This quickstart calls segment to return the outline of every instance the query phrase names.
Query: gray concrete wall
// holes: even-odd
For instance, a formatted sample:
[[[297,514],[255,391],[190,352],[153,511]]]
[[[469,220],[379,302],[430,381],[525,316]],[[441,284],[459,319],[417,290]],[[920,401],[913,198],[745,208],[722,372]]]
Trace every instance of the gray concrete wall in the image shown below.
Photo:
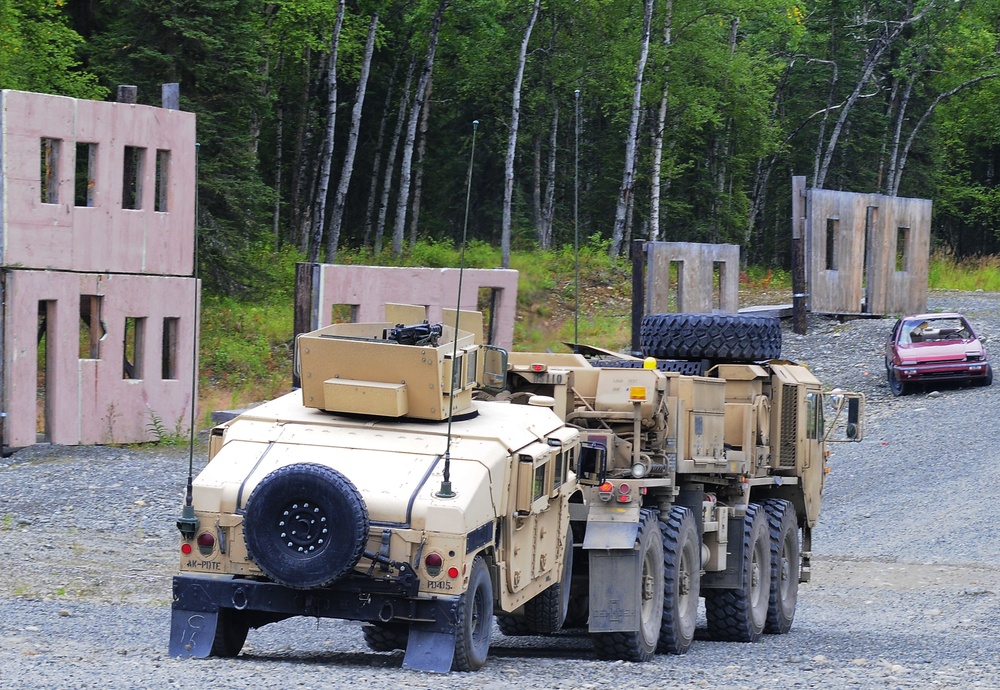
[[[646,313],[737,313],[739,306],[739,249],[737,245],[717,244],[661,242],[646,243],[647,256],[646,289]],[[670,276],[672,264],[674,269],[674,277]]]

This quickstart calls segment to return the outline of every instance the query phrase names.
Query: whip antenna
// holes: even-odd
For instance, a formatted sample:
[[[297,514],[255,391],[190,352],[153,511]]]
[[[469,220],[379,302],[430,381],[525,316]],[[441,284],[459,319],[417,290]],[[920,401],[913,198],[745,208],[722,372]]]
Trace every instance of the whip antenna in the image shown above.
[[[449,397],[449,408],[447,434],[447,443],[444,458],[443,478],[440,489],[435,495],[441,498],[450,498],[455,496],[450,479],[450,461],[451,431],[453,416],[457,355],[458,332],[460,319],[462,283],[465,264],[465,253],[471,193],[471,187],[478,120],[474,120],[470,158],[467,179],[467,189],[460,256],[460,268],[453,340],[452,367]]]
[[[578,327],[579,309],[579,234],[578,211],[579,181],[579,133],[580,129],[579,116],[580,108],[579,103],[580,89],[575,89],[575,99],[574,109],[575,129],[574,189],[574,282],[575,286],[574,309],[574,353],[579,354],[579,331]]]
[[[193,332],[192,347],[191,406],[189,436],[189,464],[186,484],[185,501],[181,517],[177,521],[177,526],[180,532],[188,539],[193,538],[199,526],[199,521],[193,511],[193,467],[196,399],[198,370],[197,363],[199,326],[198,319],[198,229],[199,195],[197,182],[198,176],[200,144],[195,143],[195,207],[193,269],[192,273],[194,298],[192,309]]]

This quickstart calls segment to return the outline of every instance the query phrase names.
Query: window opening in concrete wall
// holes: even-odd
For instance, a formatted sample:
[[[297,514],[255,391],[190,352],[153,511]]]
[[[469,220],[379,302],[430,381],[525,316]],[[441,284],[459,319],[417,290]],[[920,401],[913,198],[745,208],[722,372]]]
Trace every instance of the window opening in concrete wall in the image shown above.
[[[680,311],[680,305],[683,304],[683,261],[673,261],[669,262],[668,277],[667,302],[667,312],[676,312]]]
[[[484,326],[483,341],[488,344],[494,344],[496,336],[495,329],[495,315],[500,296],[500,288],[488,287],[479,287],[477,298],[477,308],[483,315]]]
[[[163,321],[162,360],[161,365],[161,378],[165,380],[173,379],[177,379],[177,354],[179,323],[179,318],[173,317],[165,317]]]
[[[895,263],[895,270],[898,272],[906,272],[908,263],[909,249],[910,228],[906,227],[897,227]]]
[[[106,331],[101,320],[102,295],[81,295],[80,303],[79,348],[79,359],[100,359],[100,343]]]
[[[838,270],[837,263],[837,252],[838,244],[837,239],[839,227],[839,219],[835,218],[828,218],[826,222],[825,247],[825,269],[832,271]]]
[[[146,149],[141,147],[124,146],[122,209],[141,210],[143,193],[142,182],[144,170]]]
[[[168,206],[169,172],[170,154],[170,150],[157,150],[156,154],[156,164],[155,179],[156,187],[155,206],[154,210],[157,212],[168,212]]]
[[[126,317],[125,322],[123,366],[123,379],[143,379],[143,351],[145,324],[145,317]]]
[[[55,312],[56,302],[52,300],[40,300],[38,304],[37,314],[36,385],[36,441],[44,443],[50,441],[51,401],[48,391],[55,389],[50,365],[54,360],[53,348],[49,346],[54,340],[49,337],[50,331],[50,325],[55,322]]]
[[[60,164],[62,141],[58,139],[48,138],[41,138],[40,156],[40,201],[44,203],[55,204],[59,203],[59,194]]]
[[[722,302],[723,287],[725,280],[725,272],[726,266],[725,262],[713,261],[712,307],[714,311],[722,311]]]
[[[358,313],[359,305],[345,304],[333,304],[331,310],[331,324],[348,323],[356,323],[358,319]]]
[[[74,192],[74,205],[78,207],[94,207],[94,189],[96,178],[97,143],[78,143],[76,145],[76,158]]]

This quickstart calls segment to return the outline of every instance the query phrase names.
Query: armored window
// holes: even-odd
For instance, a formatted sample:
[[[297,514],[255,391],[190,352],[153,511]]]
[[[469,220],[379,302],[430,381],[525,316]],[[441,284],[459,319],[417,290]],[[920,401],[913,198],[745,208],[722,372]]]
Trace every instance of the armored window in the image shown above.
[[[807,428],[807,438],[812,439],[817,439],[822,437],[823,433],[823,417],[822,406],[820,403],[821,394],[815,391],[811,391],[806,394],[807,408],[807,416],[806,420]]]

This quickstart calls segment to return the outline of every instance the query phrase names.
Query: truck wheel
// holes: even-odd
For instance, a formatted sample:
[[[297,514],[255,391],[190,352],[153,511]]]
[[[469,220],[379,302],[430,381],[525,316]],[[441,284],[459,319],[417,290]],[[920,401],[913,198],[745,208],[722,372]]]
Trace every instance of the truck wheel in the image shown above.
[[[247,638],[250,626],[245,612],[229,608],[219,608],[218,613],[215,634],[209,656],[229,658],[238,656]]]
[[[407,625],[398,623],[370,623],[362,625],[362,631],[366,644],[371,650],[379,652],[387,652],[405,649],[408,641],[409,630]]]
[[[670,511],[665,520],[660,522],[664,555],[663,612],[657,651],[662,653],[683,654],[688,651],[693,641],[697,620],[700,587],[701,547],[694,516],[690,509],[676,505]]]
[[[705,589],[706,618],[709,634],[713,639],[743,642],[753,642],[760,639],[767,619],[768,602],[770,589],[771,556],[769,527],[765,511],[760,504],[749,504],[744,518],[742,572],[742,587],[730,589]]]
[[[644,355],[662,359],[711,359],[745,361],[758,361],[779,358],[781,345],[781,332],[780,321],[777,317],[749,315],[664,313],[644,316],[640,328],[640,348]]]
[[[640,589],[639,630],[635,632],[623,632],[601,633],[595,636],[595,651],[600,658],[642,662],[651,660],[657,648],[663,612],[664,572],[663,544],[658,522],[657,510],[642,509],[637,540],[641,563],[641,574],[636,586]]]
[[[797,518],[794,506],[788,500],[770,499],[763,503],[768,518],[771,546],[771,576],[767,618],[765,633],[786,634],[791,628],[797,603],[800,553]]]
[[[345,477],[334,469],[319,464],[299,463],[278,468],[267,475],[255,488],[247,501],[243,524],[248,555],[271,580],[290,588],[307,589],[328,585],[350,572],[361,558],[368,538],[369,518],[365,504],[356,487]]]
[[[503,615],[498,615],[496,618],[498,627],[504,636],[515,637],[535,635],[537,633],[523,616]]]
[[[566,619],[569,607],[573,552],[572,530],[568,529],[564,544],[565,552],[559,581],[551,585],[538,595],[527,602],[524,607],[525,619],[529,626],[534,632],[542,634],[549,634],[558,632],[562,627]]]
[[[473,562],[468,589],[459,599],[457,615],[457,630],[455,640],[455,651],[452,670],[459,671],[474,671],[480,669],[485,662],[489,652],[493,619],[493,595],[492,584],[486,564],[481,556],[477,556]]]

